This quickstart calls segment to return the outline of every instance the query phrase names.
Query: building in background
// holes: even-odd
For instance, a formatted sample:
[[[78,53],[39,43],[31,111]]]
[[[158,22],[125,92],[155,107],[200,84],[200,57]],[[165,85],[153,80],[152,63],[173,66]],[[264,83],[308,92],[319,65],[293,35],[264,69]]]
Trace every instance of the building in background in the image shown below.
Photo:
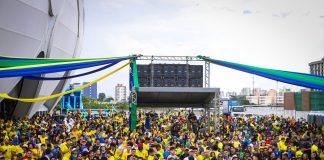
[[[250,104],[257,105],[259,104],[259,96],[246,96],[246,98],[249,102]]]
[[[252,91],[251,88],[245,87],[247,88],[242,88],[240,95],[243,96],[248,96],[252,95]]]
[[[324,76],[324,56],[321,60],[317,61],[316,61],[309,63],[310,69],[310,73],[312,74]]]
[[[272,105],[276,105],[277,103],[276,99],[277,101],[277,95],[278,97],[277,91],[273,89],[270,89],[267,94],[268,97],[271,97],[271,103]]]
[[[284,97],[285,96],[281,95],[278,94],[276,98],[276,105],[283,105],[284,103]]]
[[[84,89],[83,90],[83,94],[86,98],[87,97],[94,99],[97,99],[97,83],[96,83],[92,85],[91,85],[88,87]],[[90,83],[88,82],[83,82],[83,85]]]
[[[81,86],[81,84],[77,82],[69,85],[71,86],[69,87],[73,86],[71,87],[76,88],[80,86]]]
[[[229,98],[231,98],[233,96],[237,96],[237,93],[233,91],[234,92],[226,92],[226,95],[225,96]]]
[[[258,89],[256,90],[256,94],[251,96],[246,96],[246,99],[250,102],[248,103],[259,105],[265,105],[278,106],[282,106],[284,103],[284,93],[286,92],[290,92],[290,89],[283,88],[282,90],[281,88],[279,92],[275,91],[277,90],[271,89],[269,91],[265,90]]]
[[[126,86],[125,86],[122,84],[117,84],[117,86],[115,86],[115,101],[118,102],[126,102]]]
[[[274,99],[276,98],[269,96],[259,96],[259,105],[273,105],[274,103]]]
[[[260,96],[261,92],[261,88],[254,88],[253,91],[252,96]]]
[[[267,96],[267,90],[262,89],[261,91],[260,89],[260,96]]]

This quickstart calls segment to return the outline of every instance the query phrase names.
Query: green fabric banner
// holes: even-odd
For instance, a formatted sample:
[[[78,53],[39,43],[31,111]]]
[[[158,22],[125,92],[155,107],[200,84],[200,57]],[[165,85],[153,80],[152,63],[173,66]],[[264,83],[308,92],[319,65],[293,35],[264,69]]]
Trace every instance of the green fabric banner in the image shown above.
[[[132,64],[132,70],[133,80],[133,84],[134,90],[131,91],[136,93],[131,93],[134,95],[131,95],[131,102],[130,106],[131,114],[130,118],[131,118],[130,130],[132,131],[136,128],[137,124],[137,94],[139,90],[138,78],[138,74],[137,69],[136,59],[133,59]]]
[[[80,61],[99,60],[106,60],[113,59],[124,58],[128,56],[120,56],[122,57],[118,57],[100,58],[89,58],[71,59],[55,59],[39,58],[35,59],[23,58],[0,58],[0,68],[11,67],[23,66],[38,65],[49,64],[67,62],[76,62]]]
[[[136,60],[134,59],[132,63],[133,65],[133,75],[134,85],[136,93],[140,92],[139,91],[138,75]]]
[[[258,67],[242,64],[225,61],[214,59],[208,58],[210,57],[201,56],[197,56],[197,57],[209,62],[226,67],[253,74],[282,82],[314,89],[324,90],[324,78],[323,76],[313,75],[311,74],[294,72],[281,70],[271,69]]]

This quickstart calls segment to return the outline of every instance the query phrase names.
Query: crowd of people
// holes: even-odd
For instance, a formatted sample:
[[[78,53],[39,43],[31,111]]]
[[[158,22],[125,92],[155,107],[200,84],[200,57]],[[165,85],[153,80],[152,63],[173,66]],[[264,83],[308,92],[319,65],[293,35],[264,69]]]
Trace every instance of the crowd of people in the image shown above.
[[[50,115],[36,115],[29,119],[6,120],[0,119],[0,159],[21,159],[25,160],[38,159],[89,160],[115,160],[212,160],[315,160],[324,159],[324,126],[318,126],[314,124],[309,124],[304,120],[297,120],[287,117],[278,117],[274,115],[249,117],[232,117],[228,115],[222,115],[215,119],[202,116],[197,118],[193,112],[181,111],[171,111],[158,114],[153,112],[145,113],[140,111],[137,115],[137,127],[131,131],[129,127],[128,113],[122,112],[112,113],[105,117],[84,118],[79,113],[70,113],[62,118],[56,118]]]

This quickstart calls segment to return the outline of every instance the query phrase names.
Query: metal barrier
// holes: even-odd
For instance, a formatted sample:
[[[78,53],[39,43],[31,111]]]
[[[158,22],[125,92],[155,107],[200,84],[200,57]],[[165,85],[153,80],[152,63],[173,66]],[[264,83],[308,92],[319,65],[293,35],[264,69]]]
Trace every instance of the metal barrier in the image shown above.
[[[97,117],[103,116],[101,117],[107,117],[110,113],[114,113],[118,111],[114,108],[109,108],[111,109],[71,109],[65,110],[69,113],[70,112],[79,112],[82,116],[83,118],[87,118],[89,114],[90,111],[90,115]]]

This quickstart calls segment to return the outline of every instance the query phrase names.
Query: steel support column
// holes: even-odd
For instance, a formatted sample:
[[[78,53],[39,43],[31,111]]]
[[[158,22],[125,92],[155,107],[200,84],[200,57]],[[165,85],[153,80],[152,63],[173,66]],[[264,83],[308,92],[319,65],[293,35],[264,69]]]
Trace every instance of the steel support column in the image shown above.
[[[203,87],[208,88],[210,87],[210,62],[206,61],[205,62],[205,78],[204,76],[205,86]]]

